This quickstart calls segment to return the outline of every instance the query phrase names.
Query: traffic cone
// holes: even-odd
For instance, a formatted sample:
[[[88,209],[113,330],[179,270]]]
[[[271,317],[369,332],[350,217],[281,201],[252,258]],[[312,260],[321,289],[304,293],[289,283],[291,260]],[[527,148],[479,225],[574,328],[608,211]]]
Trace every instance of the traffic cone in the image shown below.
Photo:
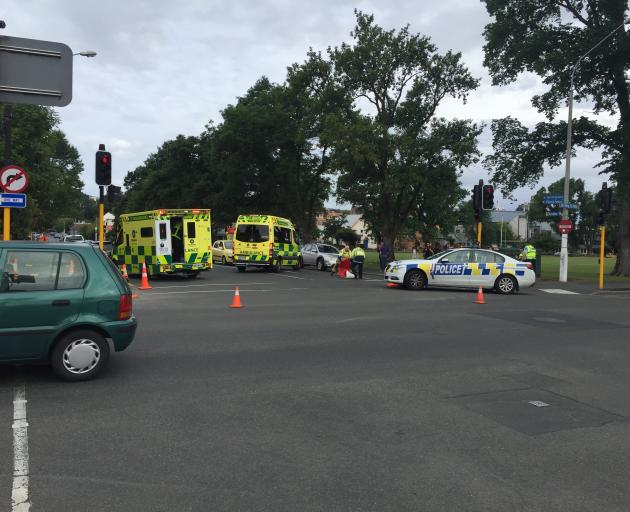
[[[127,264],[123,263],[121,268],[122,276],[126,281],[129,281],[129,278],[126,265]]]
[[[398,284],[390,282],[388,282],[387,285],[387,287],[392,288],[398,288]]]
[[[143,262],[142,267],[142,273],[141,286],[137,288],[139,289],[137,290],[148,290],[153,288],[149,285],[149,284],[147,271],[145,262]]]
[[[475,303],[478,304],[485,304],[484,294],[483,293],[483,289],[480,287],[479,287]]]
[[[74,258],[71,257],[69,260],[68,276],[73,276],[75,271],[75,267]]]
[[[229,308],[241,308],[245,307],[241,304],[239,289],[240,288],[236,287],[235,292],[232,303]]]

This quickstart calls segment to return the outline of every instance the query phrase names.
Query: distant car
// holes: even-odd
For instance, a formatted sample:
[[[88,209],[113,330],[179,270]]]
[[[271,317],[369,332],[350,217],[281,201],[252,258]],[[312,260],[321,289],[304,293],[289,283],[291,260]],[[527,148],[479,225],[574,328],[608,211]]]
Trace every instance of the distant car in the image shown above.
[[[84,242],[85,240],[83,236],[81,235],[67,235],[63,238],[63,242],[66,243]]]
[[[318,270],[322,271],[333,266],[337,262],[339,255],[339,250],[334,246],[326,244],[313,243],[303,246],[301,250],[302,252],[303,264],[316,266]]]
[[[0,242],[0,311],[11,314],[0,314],[0,361],[21,362],[49,361],[56,375],[71,381],[86,380],[95,376],[107,364],[111,347],[117,352],[126,349],[135,336],[137,321],[133,315],[131,290],[113,263],[100,251],[88,244],[35,243],[27,242]]]
[[[212,258],[213,262],[218,261],[225,265],[233,263],[234,259],[233,256],[233,242],[230,240],[218,240],[213,243],[212,250]]]
[[[426,259],[405,260],[392,262],[385,268],[385,281],[392,283],[401,284],[406,288],[417,290],[432,286],[441,287],[494,288],[499,294],[512,294],[521,288],[530,287],[535,284],[535,274],[531,263],[522,262],[498,252],[473,248],[462,248],[440,252]]]

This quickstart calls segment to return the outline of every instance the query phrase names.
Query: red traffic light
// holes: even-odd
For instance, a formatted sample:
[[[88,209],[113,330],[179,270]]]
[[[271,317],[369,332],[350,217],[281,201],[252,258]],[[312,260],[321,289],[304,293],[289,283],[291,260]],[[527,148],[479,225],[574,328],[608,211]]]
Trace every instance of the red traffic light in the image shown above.
[[[110,162],[110,157],[107,155],[103,155],[101,158],[101,162],[105,165],[109,164]]]

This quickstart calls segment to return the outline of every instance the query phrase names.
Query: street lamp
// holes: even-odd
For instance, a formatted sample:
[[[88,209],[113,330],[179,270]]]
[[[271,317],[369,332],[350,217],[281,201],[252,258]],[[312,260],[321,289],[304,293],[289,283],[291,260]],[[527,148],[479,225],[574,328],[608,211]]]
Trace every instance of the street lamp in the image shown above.
[[[572,118],[575,74],[584,58],[586,57],[619,30],[629,23],[630,20],[626,20],[603,38],[594,46],[579,58],[572,68],[570,83],[570,89],[568,97],[568,114],[567,133],[566,156],[565,175],[563,197],[563,204],[566,206],[569,202],[569,188],[571,160],[572,136]],[[568,234],[564,233],[562,235],[560,257],[560,265],[559,282],[567,282],[568,266]],[[562,208],[562,220],[568,220],[568,208]]]
[[[89,57],[87,58],[95,57],[97,54],[97,52],[89,50],[85,51],[79,52],[78,53],[74,53],[73,56],[80,55],[80,56]]]

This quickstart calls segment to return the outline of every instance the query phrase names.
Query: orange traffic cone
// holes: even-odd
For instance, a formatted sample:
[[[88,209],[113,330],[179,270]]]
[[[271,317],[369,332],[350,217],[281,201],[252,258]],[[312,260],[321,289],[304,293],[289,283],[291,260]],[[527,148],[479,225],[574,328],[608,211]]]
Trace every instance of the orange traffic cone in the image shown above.
[[[480,287],[479,287],[475,303],[478,304],[485,304],[484,294],[483,293],[483,289]]]
[[[126,281],[129,281],[129,278],[126,265],[127,264],[123,263],[121,268],[122,276]]]
[[[387,287],[392,288],[398,288],[398,284],[390,282],[388,282],[387,285]]]
[[[74,258],[71,257],[69,260],[69,263],[68,276],[73,276],[75,272],[75,267]]]
[[[141,286],[137,288],[139,289],[137,290],[148,290],[153,288],[149,285],[149,284],[147,271],[145,262],[143,262],[142,267],[142,273]]]
[[[240,288],[236,287],[235,292],[232,303],[229,308],[241,308],[245,307],[241,304],[239,289]]]

